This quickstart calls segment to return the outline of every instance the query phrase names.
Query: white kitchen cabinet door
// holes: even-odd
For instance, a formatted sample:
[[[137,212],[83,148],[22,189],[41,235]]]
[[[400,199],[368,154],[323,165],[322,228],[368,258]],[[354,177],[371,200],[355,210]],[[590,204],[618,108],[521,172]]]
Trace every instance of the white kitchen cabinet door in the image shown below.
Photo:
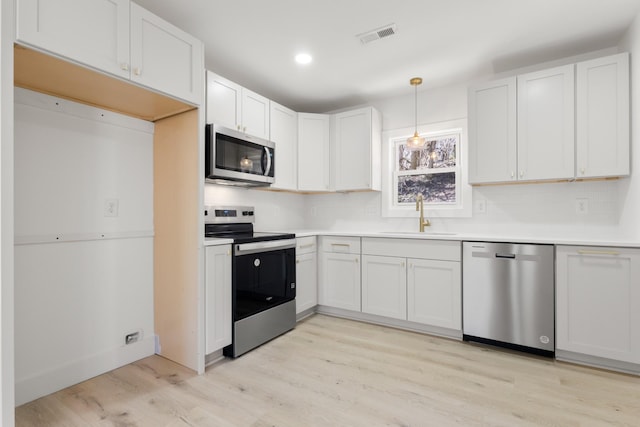
[[[336,191],[363,190],[380,190],[381,186],[381,125],[380,112],[370,107],[358,109],[333,115],[334,125],[334,133],[332,141],[333,160]]]
[[[407,317],[409,321],[456,330],[461,330],[462,325],[461,302],[461,262],[417,259],[408,258],[407,297],[408,302]]]
[[[301,191],[329,191],[331,183],[330,180],[330,116],[325,114],[298,113],[298,189]]]
[[[207,71],[206,111],[207,123],[219,125],[267,140],[270,138],[270,125],[269,121],[270,111],[270,100],[210,71]]]
[[[241,132],[268,140],[270,137],[270,123],[269,118],[270,108],[270,100],[243,87],[242,94],[242,125]]]
[[[640,250],[636,249],[589,247],[557,246],[556,251],[556,327],[557,331],[556,344],[557,349],[631,363],[640,363]]]
[[[331,253],[325,252],[321,254],[321,263],[320,286],[322,290],[320,297],[320,304],[332,307],[360,312],[361,310],[361,280],[360,255],[345,253]]]
[[[242,88],[241,86],[208,70],[206,74],[207,79],[206,102],[206,123],[220,125],[235,130],[239,130],[241,125],[241,116]]]
[[[135,82],[198,105],[202,103],[202,75],[204,68],[204,50],[202,42],[146,10],[131,2],[131,24],[130,31],[131,53],[131,80]]]
[[[517,119],[516,102],[516,77],[494,81],[470,88],[468,94],[469,146],[469,182],[474,184],[513,181],[517,180],[517,142],[516,123]]]
[[[575,151],[574,92],[574,64],[517,76],[517,99],[518,179],[525,181],[531,180],[570,179],[575,176],[575,164],[574,155]]]
[[[17,40],[51,52],[81,63],[127,79],[130,77],[129,15],[130,0],[17,0]]]
[[[576,106],[577,110],[576,125],[577,138],[576,151],[576,178],[616,176],[624,176],[629,174],[630,163],[629,142],[630,135],[629,124],[630,107],[629,100],[629,53],[620,54],[578,63],[576,70]]]
[[[206,246],[205,251],[205,345],[206,354],[209,354],[231,344],[232,340],[232,288],[231,265],[231,248],[229,244],[219,246]]]
[[[318,304],[317,269],[317,256],[316,252],[300,254],[296,256],[296,312],[297,314],[314,307]]]
[[[377,315],[403,320],[407,320],[407,285],[406,262],[405,258],[368,255],[362,255],[362,312]]]

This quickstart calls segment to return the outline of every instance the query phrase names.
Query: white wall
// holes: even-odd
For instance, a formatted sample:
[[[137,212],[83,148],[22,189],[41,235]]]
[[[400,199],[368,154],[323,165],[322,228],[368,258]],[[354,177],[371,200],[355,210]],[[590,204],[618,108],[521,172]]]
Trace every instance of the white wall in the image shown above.
[[[214,184],[206,184],[204,194],[204,206],[221,205],[233,205],[254,206],[256,215],[254,227],[255,231],[269,231],[302,229],[307,228],[305,213],[305,196],[297,194],[263,190],[240,188]]]
[[[13,77],[14,1],[10,0],[1,0],[0,5],[0,235],[1,241],[0,250],[0,424],[4,427],[14,427],[14,298],[13,294],[14,290],[13,225],[13,124]]]
[[[15,90],[15,335],[15,377],[17,405],[100,374],[154,353],[153,310],[153,124],[30,91]],[[118,216],[105,216],[105,200],[118,200]],[[141,341],[125,346],[125,335],[139,331]]]

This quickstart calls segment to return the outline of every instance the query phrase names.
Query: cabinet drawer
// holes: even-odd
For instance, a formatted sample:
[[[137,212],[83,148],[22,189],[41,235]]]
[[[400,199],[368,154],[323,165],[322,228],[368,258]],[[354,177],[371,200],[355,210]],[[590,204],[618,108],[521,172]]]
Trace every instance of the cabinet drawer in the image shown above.
[[[424,259],[451,261],[461,261],[461,241],[435,240],[404,239],[384,238],[362,238],[362,254]]]
[[[302,237],[296,239],[296,254],[299,255],[317,252],[317,245],[315,236],[310,236],[308,237]]]
[[[360,237],[340,236],[320,236],[320,245],[323,252],[341,253],[360,254]]]

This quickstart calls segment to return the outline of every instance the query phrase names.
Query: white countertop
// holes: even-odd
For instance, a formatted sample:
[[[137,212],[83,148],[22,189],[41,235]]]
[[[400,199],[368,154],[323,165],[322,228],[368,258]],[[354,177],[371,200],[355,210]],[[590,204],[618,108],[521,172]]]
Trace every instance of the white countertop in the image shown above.
[[[428,231],[423,233],[415,232],[393,231],[353,231],[299,230],[289,230],[285,231],[279,230],[278,231],[293,233],[298,237],[303,237],[324,235],[329,236],[352,236],[359,237],[392,238],[436,240],[471,241],[503,242],[545,244],[610,247],[621,247],[640,248],[640,242],[636,240],[629,240],[614,238],[557,238],[548,236],[498,235]]]

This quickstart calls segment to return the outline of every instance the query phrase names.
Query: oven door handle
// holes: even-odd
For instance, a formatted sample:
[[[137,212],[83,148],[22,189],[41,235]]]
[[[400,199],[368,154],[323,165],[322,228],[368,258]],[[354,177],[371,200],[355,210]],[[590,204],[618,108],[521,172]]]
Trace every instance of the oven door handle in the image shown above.
[[[239,244],[236,244],[234,254],[238,256],[256,253],[263,252],[287,249],[296,248],[296,239],[285,239],[283,240],[279,240],[255,242]]]

